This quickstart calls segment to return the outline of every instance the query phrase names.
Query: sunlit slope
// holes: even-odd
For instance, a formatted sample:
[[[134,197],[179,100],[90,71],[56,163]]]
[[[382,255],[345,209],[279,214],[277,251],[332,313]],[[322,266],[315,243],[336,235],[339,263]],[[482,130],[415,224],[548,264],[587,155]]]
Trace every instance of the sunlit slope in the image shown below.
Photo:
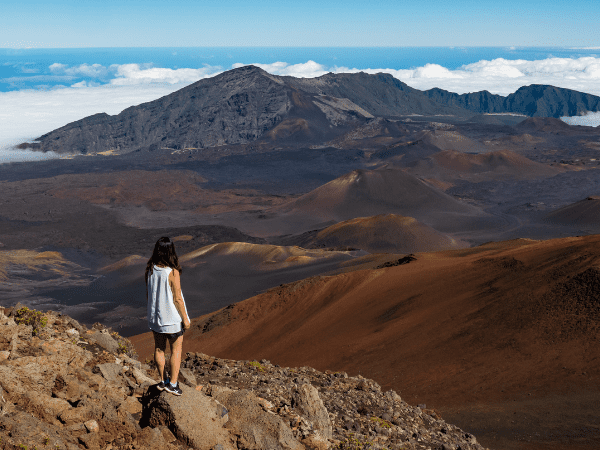
[[[405,265],[377,270],[362,270],[335,276],[315,277],[274,288],[262,294],[231,306],[215,315],[197,319],[185,340],[186,351],[199,351],[227,358],[262,359],[289,366],[308,365],[323,369],[342,370],[375,378],[384,386],[396,389],[409,399],[444,406],[477,402],[505,401],[518,394],[539,396],[595,386],[593,380],[600,375],[600,350],[596,344],[600,334],[600,235],[547,241],[517,240],[450,252],[425,254]],[[135,339],[142,353],[147,350],[149,336],[141,335]]]
[[[356,248],[373,253],[381,252],[394,253],[408,253],[451,249],[467,246],[461,242],[437,231],[413,218],[391,214],[368,217],[362,217],[344,221],[318,231],[306,233],[295,238],[295,243],[303,247],[314,248]]]
[[[180,260],[182,264],[188,264],[192,265],[218,258],[233,259],[239,264],[231,265],[243,265],[250,270],[277,270],[302,265],[320,263],[331,261],[345,261],[353,258],[353,254],[346,252],[327,251],[319,250],[309,250],[297,247],[243,243],[236,242],[234,243],[221,243],[208,246],[182,256]]]

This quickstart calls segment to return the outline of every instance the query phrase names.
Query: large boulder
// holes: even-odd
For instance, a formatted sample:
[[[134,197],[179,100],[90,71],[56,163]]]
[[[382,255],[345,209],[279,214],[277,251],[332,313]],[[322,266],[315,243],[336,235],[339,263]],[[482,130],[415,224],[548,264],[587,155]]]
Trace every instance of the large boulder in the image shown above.
[[[105,330],[97,331],[90,336],[87,337],[89,340],[96,343],[107,350],[112,353],[117,353],[119,349],[119,343]]]
[[[197,385],[196,378],[191,370],[187,368],[182,367],[179,372],[178,381],[190,387],[195,388],[196,388]]]
[[[310,384],[301,384],[294,393],[294,407],[308,420],[313,423],[316,430],[323,436],[328,439],[332,439],[333,435],[332,424],[327,410],[316,388]]]
[[[103,378],[113,385],[122,386],[125,384],[125,380],[121,375],[124,370],[123,366],[119,364],[113,363],[105,363],[103,364],[99,364],[94,367],[93,372],[101,374]]]
[[[279,416],[266,411],[261,404],[261,399],[248,390],[212,389],[212,394],[229,410],[229,421],[225,427],[238,439],[238,447],[250,450],[268,449],[273,450],[299,450],[305,448],[295,438],[288,424],[283,421]]]
[[[56,338],[52,338],[45,341],[41,344],[41,348],[47,355],[41,364],[50,364],[61,373],[71,369],[84,367],[94,356],[88,351],[71,342]]]
[[[159,391],[153,386],[148,389],[142,399],[142,417],[141,424],[156,427],[163,425],[167,426],[176,437],[192,447],[202,450],[210,450],[220,443],[222,450],[233,450],[237,448],[233,443],[233,439],[228,430],[223,427],[228,420],[227,409],[215,399],[209,397],[194,389],[180,383],[179,385],[183,393],[181,396],[175,396],[165,391]]]
[[[40,395],[50,396],[57,374],[52,368],[45,365],[38,364],[29,360],[28,364],[13,366],[5,364],[0,366],[0,385],[11,397],[15,396],[22,396],[28,393],[32,393]],[[24,358],[18,360],[20,363]]]

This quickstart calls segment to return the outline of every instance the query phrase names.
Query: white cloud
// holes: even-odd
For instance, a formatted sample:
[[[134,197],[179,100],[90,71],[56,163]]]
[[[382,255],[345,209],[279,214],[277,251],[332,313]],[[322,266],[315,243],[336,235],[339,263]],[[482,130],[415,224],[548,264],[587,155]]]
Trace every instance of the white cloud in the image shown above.
[[[425,66],[414,69],[412,77],[415,78],[424,78],[431,79],[429,78],[441,79],[460,78],[460,76],[452,71],[440,65],[428,63]]]
[[[179,69],[161,68],[144,68],[137,64],[116,65],[115,79],[110,80],[110,84],[115,86],[138,85],[157,83],[171,85],[185,83],[192,83],[204,78],[211,77],[223,71],[220,67],[206,66],[202,68],[196,69],[183,68]]]
[[[82,77],[104,79],[109,82],[109,84],[118,86],[157,83],[168,84],[191,83],[216,74],[222,72],[222,68],[218,67],[208,66],[196,69],[186,68],[175,69],[165,68],[156,68],[149,64],[124,64],[122,65],[114,64],[107,67],[99,64],[83,64],[71,67],[67,65],[59,63],[55,63],[49,66],[50,71],[56,75],[65,75],[73,77]]]
[[[508,60],[501,58],[493,60],[484,60],[463,66],[452,71],[442,67],[427,71],[429,65],[409,70],[402,70],[384,69],[379,71],[389,73],[413,87],[419,89],[424,90],[437,87],[461,94],[468,92],[487,90],[495,94],[506,95],[514,92],[520,87],[532,84],[545,84],[572,89],[600,96],[600,58],[590,57],[583,57],[578,59],[566,58],[551,58],[533,61],[519,60]],[[378,70],[366,69],[367,73],[374,73]]]
[[[53,64],[49,66],[50,71],[54,73],[64,73],[64,72],[68,67],[67,65],[59,63],[53,63]]]
[[[30,162],[43,160],[60,158],[62,156],[51,152],[42,153],[40,152],[34,152],[26,150],[8,149],[3,149],[0,143],[0,164],[12,162]]]
[[[237,68],[249,65],[253,65],[259,67],[268,72],[274,75],[287,76],[291,76],[299,78],[312,78],[320,76],[334,70],[329,70],[323,65],[310,60],[305,63],[293,64],[291,65],[284,62],[277,62],[269,64],[254,63],[250,64],[237,63],[232,65],[232,68]]]
[[[562,120],[570,125],[588,126],[592,127],[596,127],[600,125],[600,112],[588,112],[587,114],[582,116],[566,117],[561,118]]]
[[[37,76],[34,80],[41,82],[48,79],[66,81],[76,79],[83,76],[99,79],[108,76],[112,77],[107,84],[101,85],[95,81],[83,80],[75,83],[68,87],[57,87],[45,89],[0,92],[0,163],[28,159],[46,159],[57,155],[36,153],[16,150],[12,147],[26,141],[32,140],[47,132],[87,116],[98,113],[117,114],[127,107],[156,99],[175,91],[202,78],[210,77],[222,72],[222,68],[209,66],[198,69],[167,69],[135,64],[104,66],[97,64],[84,64],[72,67],[58,63],[50,65],[50,70],[53,75]]]
[[[417,89],[425,90],[437,87],[461,94],[468,92],[487,90],[493,93],[505,96],[516,91],[520,87],[532,84],[547,84],[576,90],[600,96],[600,58],[592,57],[575,58],[551,58],[533,61],[521,60],[508,60],[501,58],[493,60],[484,60],[452,70],[437,64],[429,64],[411,69],[367,68],[328,67],[310,60],[305,63],[291,65],[282,61],[270,64],[253,64],[274,75],[288,75],[309,78],[320,76],[328,72],[341,73],[354,73],[362,71],[370,74],[387,73]],[[235,63],[232,68],[242,67],[247,64]]]
[[[28,90],[5,92],[0,92],[0,159],[0,163],[12,160],[21,160],[25,157],[46,158],[52,155],[19,151],[10,148],[23,142],[32,140],[50,131],[90,115],[102,112],[117,114],[127,107],[156,99],[182,88],[186,84],[160,85],[110,86],[88,87],[78,83],[79,87],[63,88],[47,90]]]
[[[99,78],[106,77],[110,72],[109,68],[99,64],[94,64],[90,65],[86,64],[82,64],[78,66],[70,67],[66,65],[59,63],[55,63],[49,66],[49,68],[52,73],[59,74],[63,74],[71,76],[81,76],[93,78]]]
[[[98,87],[103,85],[99,83],[92,81],[87,81],[83,80],[83,81],[76,83],[72,84],[71,87],[74,88],[79,88],[94,87]]]

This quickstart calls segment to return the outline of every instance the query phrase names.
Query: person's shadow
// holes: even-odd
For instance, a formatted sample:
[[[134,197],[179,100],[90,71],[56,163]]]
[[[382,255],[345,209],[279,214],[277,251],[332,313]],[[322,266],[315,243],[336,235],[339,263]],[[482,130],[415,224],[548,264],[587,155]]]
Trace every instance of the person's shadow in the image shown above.
[[[144,393],[141,398],[142,409],[141,416],[139,422],[140,427],[144,428],[150,425],[150,421],[155,410],[154,405],[158,400],[161,394],[166,391],[160,391],[157,387],[158,383],[149,386]]]

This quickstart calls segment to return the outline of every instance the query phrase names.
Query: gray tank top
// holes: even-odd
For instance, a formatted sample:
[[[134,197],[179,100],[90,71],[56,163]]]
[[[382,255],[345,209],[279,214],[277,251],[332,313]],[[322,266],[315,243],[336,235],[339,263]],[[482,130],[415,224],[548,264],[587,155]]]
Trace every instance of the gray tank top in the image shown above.
[[[172,269],[168,267],[159,267],[154,264],[152,273],[148,278],[148,293],[147,316],[150,329],[159,332],[171,332],[172,326],[181,324],[182,320],[174,304],[172,291],[168,279]],[[187,309],[184,300],[184,307],[187,315]]]

